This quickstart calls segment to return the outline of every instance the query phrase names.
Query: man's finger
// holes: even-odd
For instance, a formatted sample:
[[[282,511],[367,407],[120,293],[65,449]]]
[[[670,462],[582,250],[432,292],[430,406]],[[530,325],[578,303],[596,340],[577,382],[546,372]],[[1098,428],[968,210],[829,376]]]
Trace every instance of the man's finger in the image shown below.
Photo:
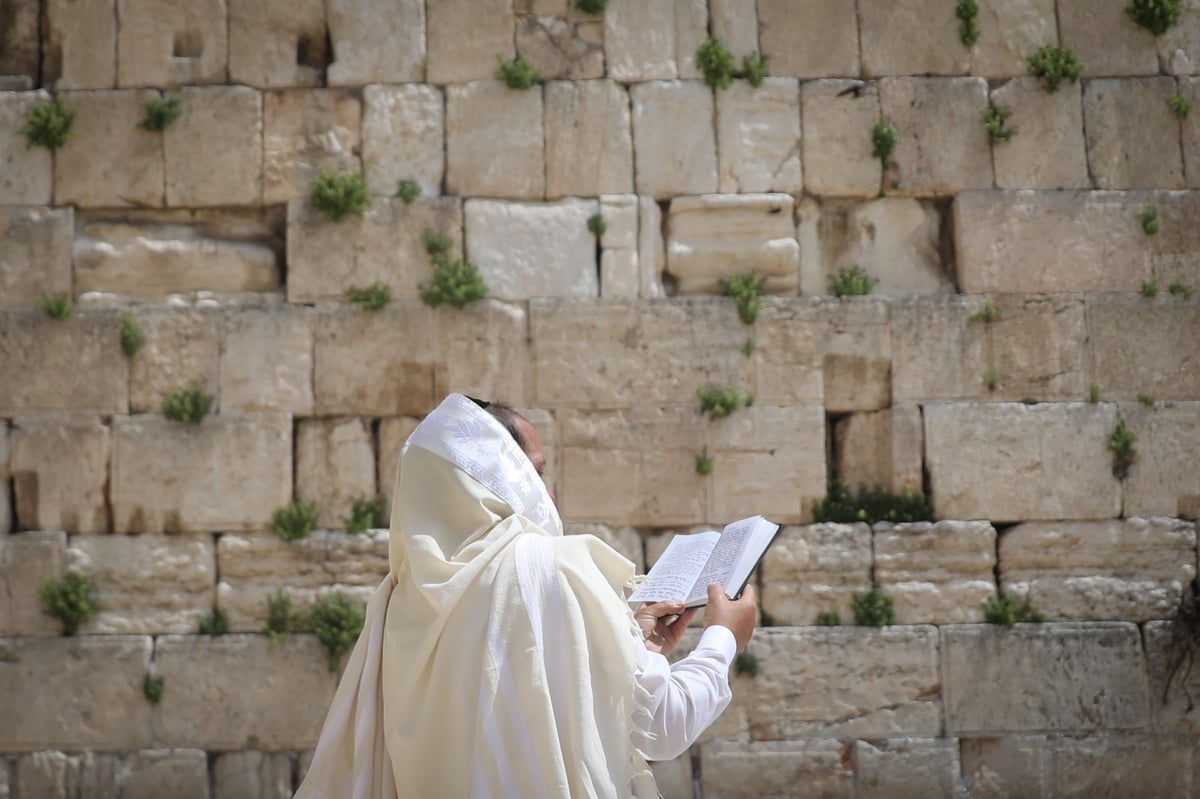
[[[699,610],[699,608],[692,608],[684,610],[670,626],[673,631],[685,629]]]
[[[726,599],[723,588],[720,584],[713,583],[708,586],[708,600],[710,604],[714,604],[722,599]]]

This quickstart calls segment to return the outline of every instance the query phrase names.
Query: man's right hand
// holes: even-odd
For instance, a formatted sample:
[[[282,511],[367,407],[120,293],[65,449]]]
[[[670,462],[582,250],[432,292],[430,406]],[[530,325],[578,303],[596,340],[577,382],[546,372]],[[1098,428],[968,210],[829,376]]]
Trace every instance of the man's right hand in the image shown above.
[[[726,596],[723,587],[712,583],[708,588],[708,604],[705,611],[704,626],[719,625],[726,627],[732,631],[736,639],[738,652],[743,651],[750,641],[757,623],[758,615],[756,592],[753,586],[747,585],[739,599],[731,600]]]

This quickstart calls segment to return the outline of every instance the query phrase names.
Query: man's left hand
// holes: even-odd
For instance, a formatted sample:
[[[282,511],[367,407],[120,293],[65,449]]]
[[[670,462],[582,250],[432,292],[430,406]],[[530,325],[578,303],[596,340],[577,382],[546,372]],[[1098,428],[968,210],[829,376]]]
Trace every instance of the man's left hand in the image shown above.
[[[675,648],[691,620],[699,609],[697,608],[685,609],[683,602],[659,602],[655,603],[643,603],[633,614],[644,634],[646,649],[666,656]]]

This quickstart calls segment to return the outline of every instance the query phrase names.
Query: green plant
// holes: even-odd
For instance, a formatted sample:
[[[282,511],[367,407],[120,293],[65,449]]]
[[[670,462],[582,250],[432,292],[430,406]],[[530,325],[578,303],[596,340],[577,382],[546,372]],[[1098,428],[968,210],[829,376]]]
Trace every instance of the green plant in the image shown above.
[[[203,635],[207,635],[215,637],[224,635],[228,633],[228,621],[225,613],[219,608],[214,608],[209,616],[199,616],[198,625],[198,634]]]
[[[860,626],[883,627],[895,624],[895,619],[892,599],[885,594],[877,584],[867,592],[852,594],[851,604],[855,619],[855,623]]]
[[[1006,596],[1002,591],[995,596],[990,598],[983,603],[984,618],[987,623],[1010,627],[1017,623],[1040,623],[1045,621],[1045,617],[1033,610],[1027,600],[1018,601]]]
[[[740,349],[744,357],[750,357],[753,353],[755,349],[755,342],[753,338],[747,338]]]
[[[1146,235],[1154,235],[1160,230],[1160,223],[1155,206],[1151,205],[1147,205],[1139,215],[1139,220],[1143,230]]]
[[[742,63],[742,68],[737,76],[743,77],[749,82],[752,87],[758,88],[762,85],[767,73],[767,58],[757,51],[743,56]]]
[[[93,593],[93,587],[89,576],[69,569],[63,574],[61,579],[46,578],[42,581],[39,596],[46,613],[62,622],[62,636],[72,636],[76,634],[80,626],[92,618],[99,608]]]
[[[140,349],[143,343],[143,334],[134,317],[127,313],[121,313],[118,319],[118,323],[121,348],[126,357],[134,357]]]
[[[933,520],[933,510],[922,496],[907,489],[899,494],[895,494],[885,489],[860,486],[855,492],[839,482],[834,482],[829,488],[825,498],[816,502],[813,508],[814,520],[819,523],[845,523],[864,522],[870,524],[883,521],[897,523]]]
[[[332,221],[338,221],[347,215],[362,216],[368,204],[368,195],[365,181],[362,171],[340,173],[322,172],[312,182],[309,195],[310,203]]]
[[[730,297],[734,300],[739,316],[744,325],[753,325],[762,306],[763,289],[765,282],[765,277],[760,277],[750,273],[721,279],[721,284],[724,288],[726,296]]]
[[[143,691],[146,698],[151,704],[157,705],[161,700],[164,692],[165,678],[159,676],[155,676],[148,672],[144,675],[143,687]]]
[[[761,664],[759,658],[751,652],[744,651],[735,656],[734,667],[735,674],[741,676],[746,676],[753,678],[759,675],[761,671]]]
[[[281,588],[268,597],[268,616],[263,631],[271,641],[277,642],[283,640],[291,632],[300,631],[303,627],[299,615],[293,612],[291,596]]]
[[[1126,7],[1126,13],[1135,23],[1147,29],[1157,36],[1161,35],[1178,22],[1182,12],[1182,0],[1132,0],[1131,4]]]
[[[336,671],[341,657],[352,648],[362,628],[364,621],[363,611],[348,597],[339,590],[320,597],[313,606],[308,617],[311,628],[328,652],[330,671]]]
[[[384,517],[384,500],[381,496],[355,498],[352,503],[350,516],[342,519],[346,526],[346,534],[360,534],[370,529],[381,529],[387,521]]]
[[[956,15],[960,21],[960,38],[964,46],[970,47],[979,40],[980,32],[977,21],[978,6],[975,0],[959,0],[956,7]]]
[[[1151,280],[1142,282],[1141,292],[1142,296],[1148,298],[1155,298],[1158,292],[1158,284],[1156,280]]]
[[[731,84],[734,74],[734,57],[726,47],[717,39],[710,37],[698,48],[695,54],[695,63],[702,73],[706,84],[715,89],[727,89]]]
[[[574,4],[577,9],[587,14],[595,16],[603,15],[608,0],[574,0]]]
[[[872,133],[873,150],[871,155],[880,161],[883,173],[886,174],[889,160],[897,144],[897,132],[895,128],[883,121],[875,123]]]
[[[997,370],[993,369],[986,370],[982,377],[982,381],[989,391],[994,391],[1003,383],[1005,376]]]
[[[167,95],[162,98],[155,98],[147,100],[143,104],[145,116],[138,126],[144,130],[153,131],[163,131],[180,116],[181,111],[179,97]]]
[[[188,387],[167,395],[163,401],[161,409],[164,416],[171,421],[193,424],[199,424],[208,413],[213,401],[213,397],[205,392],[198,382],[193,382]]]
[[[42,293],[40,301],[40,306],[45,313],[53,319],[60,321],[67,319],[71,315],[73,308],[71,300],[65,296],[53,296]]]
[[[603,214],[597,213],[589,217],[587,221],[587,227],[589,231],[594,237],[599,238],[603,236],[607,230],[607,224]]]
[[[410,179],[406,179],[400,181],[396,192],[394,196],[400,198],[406,205],[410,205],[421,195],[422,191],[420,185],[415,181]]]
[[[831,288],[834,295],[839,297],[867,295],[877,283],[877,279],[869,275],[858,266],[854,265],[848,268],[844,268],[831,278]]]
[[[421,284],[420,288],[423,301],[431,307],[447,304],[460,308],[486,296],[487,288],[473,263],[460,258],[435,260],[433,280],[429,285]]]
[[[840,615],[835,611],[823,611],[818,613],[815,622],[816,626],[828,627],[839,626],[841,625]]]
[[[435,259],[447,255],[453,247],[453,241],[447,236],[439,232],[425,228],[422,233],[422,243],[427,253],[430,257]]]
[[[540,76],[539,71],[521,56],[519,55],[514,59],[506,59],[501,55],[496,55],[499,62],[496,76],[504,81],[510,89],[519,90],[526,90],[532,87],[538,80]]]
[[[377,282],[367,287],[360,287],[352,286],[347,289],[348,298],[365,310],[372,311],[380,310],[388,305],[391,299],[391,291],[389,286],[380,282]]]
[[[1183,120],[1187,118],[1191,109],[1191,105],[1189,101],[1181,95],[1175,94],[1169,101],[1169,105],[1179,119]]]
[[[989,101],[988,107],[982,112],[981,117],[993,143],[1008,141],[1016,134],[1018,128],[1007,126],[1007,121],[1011,114],[1011,110],[1006,106]]]
[[[1108,436],[1108,448],[1112,456],[1112,467],[1113,475],[1119,480],[1124,480],[1137,457],[1136,446],[1136,435],[1128,429],[1123,418],[1119,418]]]
[[[32,107],[26,117],[26,124],[23,132],[26,137],[28,146],[39,146],[55,151],[66,143],[70,137],[75,116],[75,110],[67,107],[57,100],[41,102]]]
[[[1097,383],[1093,382],[1089,386],[1087,400],[1089,403],[1096,404],[1102,400],[1101,388]]]
[[[316,528],[317,520],[317,514],[315,503],[295,500],[289,504],[277,509],[273,512],[272,529],[275,534],[285,541],[291,542],[305,538]]]
[[[997,312],[994,302],[990,299],[983,302],[979,308],[969,314],[967,318],[968,323],[989,323],[995,320]]]
[[[1174,296],[1182,296],[1185,300],[1191,298],[1195,291],[1195,287],[1179,282],[1172,282],[1168,288],[1168,293]]]
[[[701,412],[706,414],[712,419],[727,417],[735,411],[744,406],[749,407],[753,402],[752,396],[741,397],[735,390],[714,387],[700,390],[698,394],[700,402]]]
[[[1069,50],[1058,46],[1048,45],[1042,47],[1028,59],[1028,66],[1031,73],[1041,79],[1045,90],[1052,93],[1056,91],[1064,80],[1072,82],[1077,82],[1081,74],[1081,68],[1073,53]]]
[[[710,476],[713,472],[714,468],[712,460],[705,454],[695,454],[695,469],[696,473],[702,476]]]
[[[1137,396],[1137,400],[1143,405],[1147,407],[1152,407],[1155,403],[1156,400],[1154,396],[1146,393],[1139,393]]]

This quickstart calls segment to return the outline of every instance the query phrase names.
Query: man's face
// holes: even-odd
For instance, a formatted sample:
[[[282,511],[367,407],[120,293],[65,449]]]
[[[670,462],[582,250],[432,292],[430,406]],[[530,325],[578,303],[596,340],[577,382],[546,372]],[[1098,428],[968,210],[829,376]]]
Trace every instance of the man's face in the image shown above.
[[[515,416],[515,424],[520,431],[522,437],[526,443],[524,450],[540,478],[541,477],[552,500],[556,500],[554,490],[546,480],[544,473],[546,465],[546,461],[538,433],[528,420],[519,415]]]

